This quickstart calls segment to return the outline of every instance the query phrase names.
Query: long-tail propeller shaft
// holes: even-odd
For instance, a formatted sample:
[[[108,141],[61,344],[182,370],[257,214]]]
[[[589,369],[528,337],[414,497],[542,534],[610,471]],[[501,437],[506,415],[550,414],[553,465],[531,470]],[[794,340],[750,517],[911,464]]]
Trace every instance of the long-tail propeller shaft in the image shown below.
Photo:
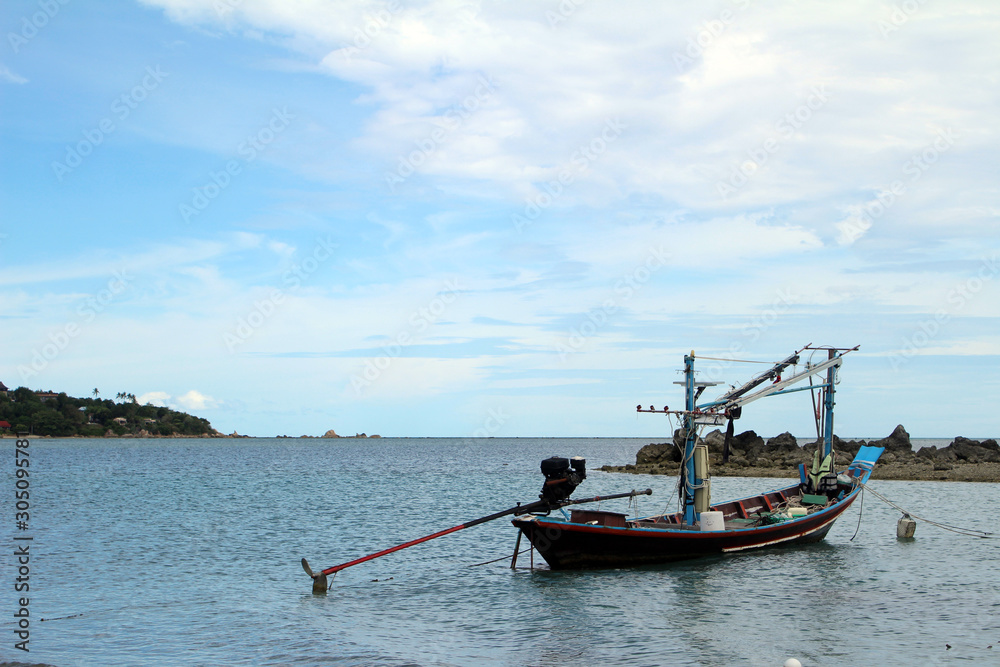
[[[313,593],[325,593],[329,587],[328,576],[336,573],[342,570],[451,533],[513,514],[526,514],[538,512],[545,512],[571,505],[652,494],[652,489],[575,500],[568,498],[569,493],[586,477],[584,459],[577,457],[571,460],[554,458],[543,461],[542,470],[547,479],[538,501],[524,505],[520,505],[454,526],[347,562],[314,572],[304,557],[301,562],[303,569],[313,580]]]

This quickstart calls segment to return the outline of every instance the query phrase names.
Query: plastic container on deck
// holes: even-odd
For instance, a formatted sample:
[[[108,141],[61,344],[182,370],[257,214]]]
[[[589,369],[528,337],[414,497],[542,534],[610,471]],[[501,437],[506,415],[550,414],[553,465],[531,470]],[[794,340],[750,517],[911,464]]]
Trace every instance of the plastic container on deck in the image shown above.
[[[700,531],[721,531],[725,529],[723,512],[717,511],[706,511],[699,514]]]

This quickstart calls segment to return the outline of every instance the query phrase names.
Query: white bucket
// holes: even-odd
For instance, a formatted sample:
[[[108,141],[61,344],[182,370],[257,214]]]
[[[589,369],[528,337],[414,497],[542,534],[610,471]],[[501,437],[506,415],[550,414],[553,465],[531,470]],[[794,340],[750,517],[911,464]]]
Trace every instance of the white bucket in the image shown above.
[[[717,511],[708,511],[706,512],[701,512],[699,516],[700,531],[720,531],[725,530],[723,512]]]

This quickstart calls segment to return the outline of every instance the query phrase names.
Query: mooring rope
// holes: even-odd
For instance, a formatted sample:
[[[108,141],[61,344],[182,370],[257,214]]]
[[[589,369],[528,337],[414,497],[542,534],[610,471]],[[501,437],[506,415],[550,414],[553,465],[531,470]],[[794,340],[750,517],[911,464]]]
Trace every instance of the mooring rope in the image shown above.
[[[72,614],[58,617],[50,617],[38,618],[39,622],[47,622],[77,618],[87,615],[106,614],[118,611],[128,611],[150,609],[160,609],[171,606],[199,605],[203,605],[203,602],[194,600],[173,600],[171,601],[160,601],[146,604],[130,605],[124,607],[102,608],[87,610]]]
[[[857,536],[860,529],[862,515],[863,513],[864,487],[862,489],[860,496],[859,507],[859,512],[858,523],[856,527],[855,533],[849,541],[853,541]],[[862,483],[862,488],[864,486]]]
[[[930,524],[943,529],[965,535],[987,539],[1000,539],[1000,536],[992,532],[954,526],[935,521],[918,516],[912,512],[905,509],[893,502],[864,483],[859,482],[860,486],[905,515],[910,517]]]

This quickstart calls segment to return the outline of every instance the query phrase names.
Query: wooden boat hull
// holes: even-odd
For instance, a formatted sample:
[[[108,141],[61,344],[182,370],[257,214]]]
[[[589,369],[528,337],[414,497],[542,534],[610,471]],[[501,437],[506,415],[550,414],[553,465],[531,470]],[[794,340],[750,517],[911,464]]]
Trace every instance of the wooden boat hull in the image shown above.
[[[853,503],[861,489],[855,489],[837,502],[805,516],[770,525],[737,528],[715,531],[703,531],[688,529],[677,524],[657,524],[663,527],[635,527],[635,521],[623,527],[573,522],[544,516],[522,516],[511,521],[539,552],[552,569],[564,569],[598,567],[613,567],[663,563],[712,555],[775,546],[817,542],[825,537],[838,517]]]

